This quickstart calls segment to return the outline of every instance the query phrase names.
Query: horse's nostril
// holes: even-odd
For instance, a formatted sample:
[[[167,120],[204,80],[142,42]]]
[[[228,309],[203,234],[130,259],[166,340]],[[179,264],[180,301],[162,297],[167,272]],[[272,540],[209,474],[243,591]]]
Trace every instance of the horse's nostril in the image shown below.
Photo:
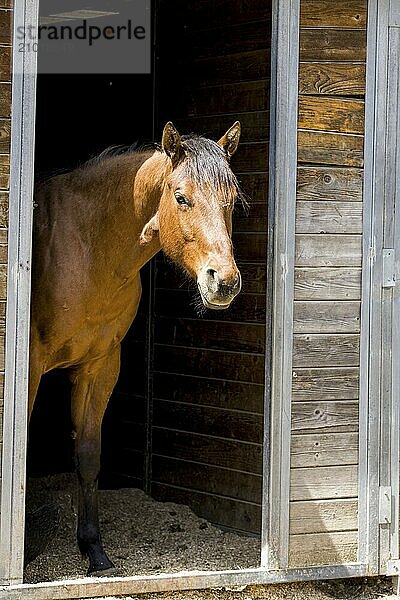
[[[207,274],[211,279],[216,280],[218,279],[217,272],[213,269],[208,269],[207,272]]]
[[[221,296],[225,296],[227,297],[238,291],[241,285],[241,278],[240,273],[235,273],[229,272],[229,274],[223,274],[227,276],[221,277],[222,273],[212,268],[208,268],[205,272],[205,283],[211,293],[217,293]]]

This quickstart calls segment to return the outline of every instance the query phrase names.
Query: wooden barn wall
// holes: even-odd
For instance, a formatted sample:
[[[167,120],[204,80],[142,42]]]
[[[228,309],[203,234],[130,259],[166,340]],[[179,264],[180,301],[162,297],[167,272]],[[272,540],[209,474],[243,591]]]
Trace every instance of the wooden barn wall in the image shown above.
[[[6,282],[7,268],[7,237],[8,215],[9,170],[10,158],[10,127],[11,105],[11,52],[12,18],[12,0],[0,0],[0,478],[1,476],[2,436],[2,430],[4,367],[4,345],[5,323]]]
[[[301,0],[298,137],[298,170],[296,228],[291,466],[290,536],[290,566],[310,564],[333,564],[356,561],[357,549],[359,346],[360,332],[362,195],[367,0],[343,0],[329,1]]]
[[[157,262],[154,298],[153,410],[151,491],[156,498],[187,503],[199,514],[216,523],[248,532],[260,533],[265,331],[265,289],[268,163],[270,28],[270,5],[268,1],[200,0],[194,3],[161,3],[158,22],[158,78],[160,105],[158,119],[160,130],[164,122],[172,118],[183,133],[195,132],[217,139],[239,118],[243,127],[242,141],[232,164],[252,205],[247,216],[239,205],[234,215],[233,236],[235,254],[243,279],[243,290],[229,310],[221,312],[208,311],[199,317],[192,302],[195,294],[175,271],[161,259]]]

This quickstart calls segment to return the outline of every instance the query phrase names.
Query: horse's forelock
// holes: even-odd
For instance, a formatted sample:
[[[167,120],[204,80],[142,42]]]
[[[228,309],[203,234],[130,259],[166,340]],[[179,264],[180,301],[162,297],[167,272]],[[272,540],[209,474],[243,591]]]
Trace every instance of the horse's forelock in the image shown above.
[[[235,199],[239,198],[244,205],[247,205],[236,176],[231,169],[226,155],[223,149],[215,142],[206,138],[198,136],[182,136],[181,141],[182,147],[185,153],[184,166],[187,175],[197,186],[206,188],[217,189],[223,198],[223,204],[229,206],[233,206]]]

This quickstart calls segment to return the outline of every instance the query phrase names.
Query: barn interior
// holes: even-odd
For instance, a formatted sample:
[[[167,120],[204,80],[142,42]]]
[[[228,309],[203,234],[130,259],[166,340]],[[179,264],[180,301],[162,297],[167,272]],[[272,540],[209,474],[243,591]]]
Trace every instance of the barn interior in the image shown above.
[[[38,75],[35,170],[38,177],[74,167],[111,145],[159,141],[164,122],[172,120],[182,133],[194,132],[217,140],[238,118],[242,125],[241,145],[231,163],[250,202],[248,214],[238,205],[234,213],[233,236],[235,256],[243,278],[243,290],[228,311],[198,315],[192,286],[159,254],[142,271],[143,292],[139,313],[123,343],[121,373],[103,423],[101,489],[138,488],[158,501],[188,505],[195,514],[225,531],[234,532],[260,543],[261,523],[266,334],[267,202],[268,176],[270,25],[270,1],[200,0],[193,2],[159,0],[153,7],[153,68],[150,74],[102,75],[76,75],[42,74]],[[69,406],[69,387],[63,371],[48,374],[43,379],[32,418],[28,454],[28,476],[36,478],[74,471]],[[79,8],[98,9],[95,1]]]

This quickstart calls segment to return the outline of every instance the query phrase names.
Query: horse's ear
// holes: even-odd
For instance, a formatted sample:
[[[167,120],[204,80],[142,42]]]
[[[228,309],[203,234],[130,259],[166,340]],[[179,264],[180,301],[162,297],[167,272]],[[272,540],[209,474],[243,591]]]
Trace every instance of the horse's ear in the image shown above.
[[[220,139],[218,143],[223,149],[226,153],[229,159],[236,151],[238,146],[241,133],[241,126],[239,121],[236,121]]]
[[[144,227],[140,236],[140,244],[145,244],[151,241],[154,235],[159,229],[159,224],[158,211]]]
[[[171,159],[173,162],[177,162],[181,153],[181,140],[180,135],[175,127],[172,122],[168,122],[165,126],[163,131],[162,140],[162,148]]]

